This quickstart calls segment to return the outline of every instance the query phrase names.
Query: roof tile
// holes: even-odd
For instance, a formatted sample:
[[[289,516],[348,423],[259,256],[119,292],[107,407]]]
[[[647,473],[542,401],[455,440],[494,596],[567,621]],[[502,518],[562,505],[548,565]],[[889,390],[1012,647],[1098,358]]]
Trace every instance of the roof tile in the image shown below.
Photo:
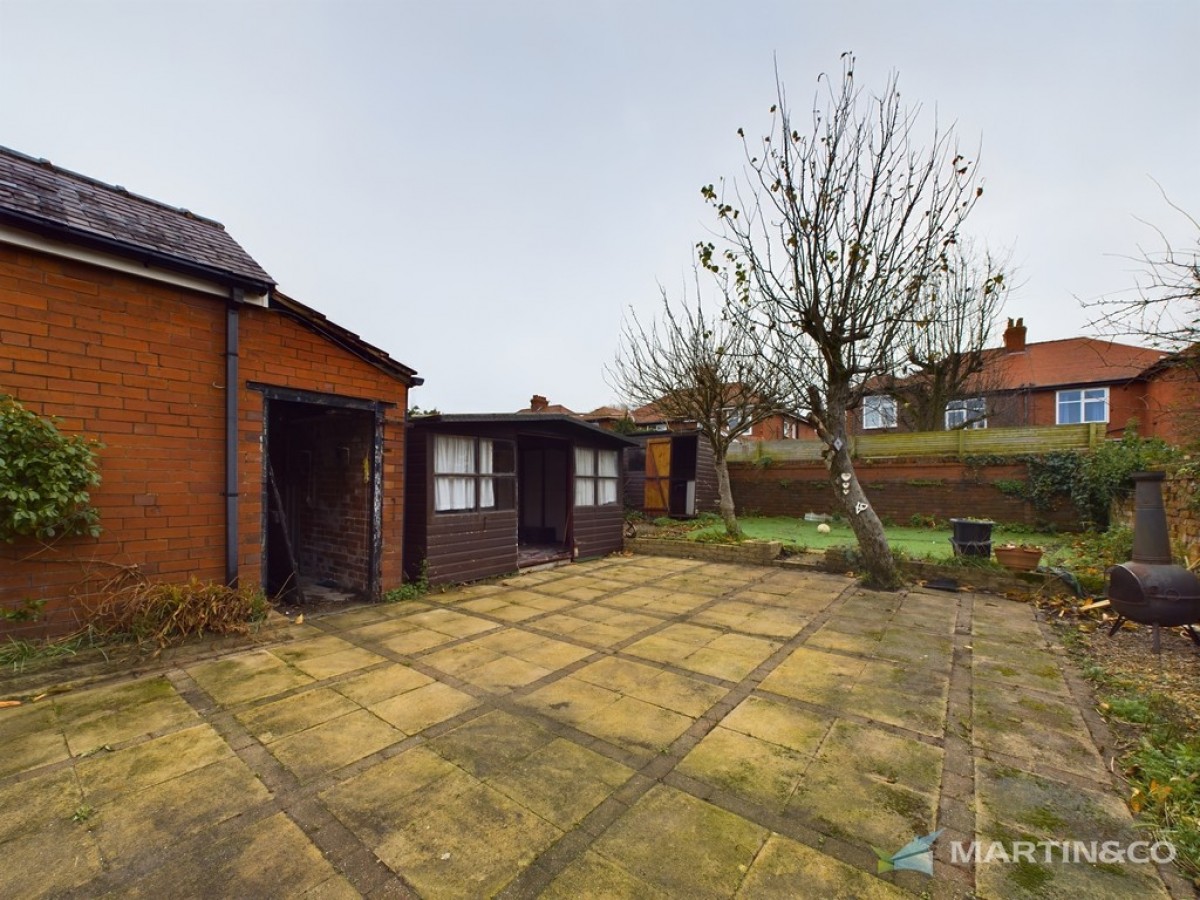
[[[195,265],[265,285],[273,285],[273,278],[228,234],[220,223],[69,171],[0,146],[0,210],[78,233],[82,237],[102,238],[135,251],[150,251],[186,264]]]

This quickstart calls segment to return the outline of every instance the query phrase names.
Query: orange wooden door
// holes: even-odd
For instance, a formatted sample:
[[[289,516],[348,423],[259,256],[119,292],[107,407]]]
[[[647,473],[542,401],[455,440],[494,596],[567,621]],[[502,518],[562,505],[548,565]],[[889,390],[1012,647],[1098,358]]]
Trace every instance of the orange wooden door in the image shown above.
[[[646,515],[654,517],[668,515],[670,492],[669,488],[671,449],[671,438],[649,438],[646,449],[646,465],[644,497],[644,511]]]

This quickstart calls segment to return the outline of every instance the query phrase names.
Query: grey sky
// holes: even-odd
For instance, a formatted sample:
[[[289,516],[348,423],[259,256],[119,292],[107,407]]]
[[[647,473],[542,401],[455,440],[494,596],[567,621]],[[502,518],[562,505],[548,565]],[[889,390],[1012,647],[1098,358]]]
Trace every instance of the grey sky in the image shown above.
[[[601,371],[615,350],[621,315],[630,304],[649,311],[657,301],[658,282],[677,291],[711,219],[698,188],[741,168],[737,127],[761,134],[773,96],[773,54],[795,108],[808,104],[820,71],[837,71],[842,50],[858,54],[857,81],[875,89],[896,69],[902,94],[955,128],[964,148],[981,145],[985,195],[971,228],[993,247],[1012,247],[1022,285],[1005,312],[1025,318],[1031,341],[1083,334],[1089,316],[1075,301],[1131,287],[1131,264],[1119,257],[1154,239],[1137,215],[1186,238],[1149,176],[1192,214],[1200,213],[1200,120],[1194,95],[1200,80],[1200,4],[1193,0],[989,2],[760,2],[515,0],[414,2],[195,2],[191,0],[0,0],[0,144],[220,220],[288,293],[359,333],[427,377],[413,402],[454,412],[516,410],[536,391],[580,411],[616,399]]]

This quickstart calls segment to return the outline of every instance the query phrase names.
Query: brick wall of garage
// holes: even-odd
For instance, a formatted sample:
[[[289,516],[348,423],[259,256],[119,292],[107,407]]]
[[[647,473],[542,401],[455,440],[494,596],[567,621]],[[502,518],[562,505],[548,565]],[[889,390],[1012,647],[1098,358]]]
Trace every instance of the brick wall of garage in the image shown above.
[[[14,608],[27,599],[46,601],[43,620],[35,624],[7,623],[2,633],[32,636],[68,631],[82,623],[84,605],[111,577],[133,567],[154,580],[224,580],[225,504],[224,492],[225,304],[217,297],[7,245],[0,245],[0,392],[10,393],[35,414],[59,417],[61,430],[99,439],[102,482],[91,494],[105,530],[99,539],[69,537],[46,546],[29,538],[0,545],[0,608]],[[402,416],[408,399],[404,385],[301,324],[266,309],[246,309],[242,315],[241,379],[396,403],[386,422],[383,584],[400,581],[403,440]],[[262,558],[262,394],[243,388],[240,393],[240,574],[244,583],[260,583]]]

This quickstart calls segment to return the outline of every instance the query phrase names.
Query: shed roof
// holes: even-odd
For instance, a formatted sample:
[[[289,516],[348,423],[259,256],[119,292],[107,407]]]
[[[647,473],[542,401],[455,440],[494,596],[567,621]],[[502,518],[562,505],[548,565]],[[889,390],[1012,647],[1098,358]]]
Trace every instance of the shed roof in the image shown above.
[[[457,429],[484,430],[496,426],[513,426],[520,431],[544,433],[548,432],[587,438],[595,442],[615,447],[631,446],[637,443],[623,436],[586,422],[574,416],[555,413],[543,413],[533,416],[526,413],[502,413],[498,414],[435,414],[413,418],[409,423],[413,427],[437,431],[451,431]]]
[[[0,221],[65,241],[84,244],[118,254],[156,262],[161,265],[267,291],[275,281],[225,230],[219,222],[133,193],[125,189],[56,166],[5,147],[0,147]]]

